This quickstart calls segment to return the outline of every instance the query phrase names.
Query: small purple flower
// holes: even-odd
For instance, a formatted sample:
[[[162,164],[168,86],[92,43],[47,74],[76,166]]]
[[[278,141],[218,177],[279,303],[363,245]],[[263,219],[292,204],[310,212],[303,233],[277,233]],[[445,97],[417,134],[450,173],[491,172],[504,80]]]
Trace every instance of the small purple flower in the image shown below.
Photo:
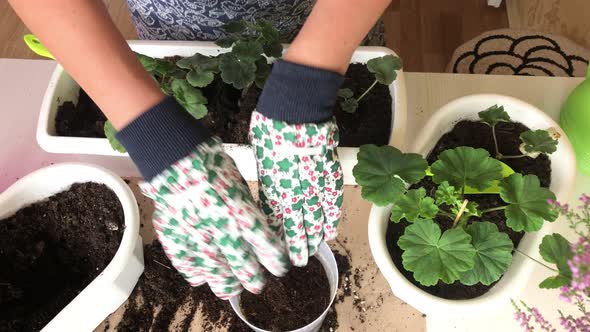
[[[590,196],[589,196],[585,193],[583,193],[579,199],[582,203],[586,206],[590,205]]]

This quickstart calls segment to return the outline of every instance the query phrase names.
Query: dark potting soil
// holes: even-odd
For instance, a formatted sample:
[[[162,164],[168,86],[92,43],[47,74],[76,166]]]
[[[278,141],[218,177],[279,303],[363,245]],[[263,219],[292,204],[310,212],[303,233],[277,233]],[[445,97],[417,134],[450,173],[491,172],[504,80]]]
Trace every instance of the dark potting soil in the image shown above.
[[[447,299],[469,299],[477,297],[489,291],[494,285],[477,284],[473,286],[465,286],[458,282],[449,285],[441,282],[436,285],[428,287],[420,285],[414,278],[412,273],[403,268],[402,259],[402,252],[397,243],[408,224],[405,220],[397,224],[389,223],[386,234],[386,241],[389,252],[396,266],[408,280],[421,289],[431,294]],[[470,146],[487,150],[491,156],[495,156],[495,151],[491,128],[484,123],[471,121],[461,121],[449,132],[444,134],[427,157],[429,164],[437,160],[438,155],[445,150],[461,146]],[[541,155],[535,159],[529,158],[509,159],[501,160],[517,172],[523,174],[533,174],[539,177],[542,186],[549,187],[551,180],[551,166],[549,158],[545,155]],[[500,152],[505,155],[520,155],[518,148],[520,144],[520,134],[528,129],[524,124],[501,122],[496,127],[496,131]],[[504,212],[498,211],[484,214],[483,218],[472,217],[471,222],[482,220],[493,222],[501,232],[508,234],[516,248],[524,235],[524,232],[516,232],[506,226]],[[504,205],[499,195],[487,194],[480,194],[476,195],[469,195],[469,199],[478,203],[481,210],[482,209]],[[424,187],[430,197],[434,197],[436,186],[429,176],[411,188]],[[434,219],[443,232],[452,227],[452,221],[445,217],[438,216]]]
[[[144,246],[144,254],[145,270],[129,299],[122,321],[117,325],[116,330],[120,332],[146,332],[150,331],[157,332],[174,331],[185,332],[189,330],[195,314],[199,309],[202,319],[202,327],[204,331],[226,330],[230,332],[247,332],[251,330],[233,311],[228,301],[221,300],[214,295],[206,285],[198,287],[191,287],[171,265],[158,240]],[[333,305],[321,328],[321,332],[334,332],[338,326],[336,310]],[[338,262],[348,263],[347,258],[335,252]],[[341,276],[350,269],[350,264],[348,270],[341,272]],[[183,314],[177,315],[180,310]]]
[[[90,98],[84,90],[80,89],[78,103],[75,104],[69,101],[65,102],[58,107],[55,123],[55,128],[57,136],[84,137],[92,137],[105,138],[104,129],[104,124],[107,119],[100,109]]]
[[[243,92],[223,82],[217,75],[214,82],[202,90],[208,100],[208,113],[203,119],[204,126],[210,129],[225,142],[247,144],[250,119],[252,113],[256,107],[261,90],[254,86]],[[391,112],[392,100],[387,86],[377,84],[370,93],[361,100],[358,110],[352,114],[341,111],[338,100],[334,111],[340,131],[340,146],[351,147],[370,143],[374,144],[383,145],[388,143],[391,127]],[[104,137],[103,126],[106,119],[95,104],[88,97],[81,88],[79,102],[76,106],[69,101],[59,106],[56,119],[56,131],[59,136],[97,137]],[[363,64],[351,64],[348,70],[342,87],[351,89],[358,98],[374,81],[374,75],[370,73]],[[174,57],[169,60],[174,61]]]
[[[365,144],[388,145],[391,129],[392,111],[392,100],[388,86],[377,84],[360,102],[358,108],[355,113],[349,113],[342,111],[338,99],[335,106],[334,113],[340,132],[340,147],[357,147]],[[360,96],[375,80],[374,75],[368,71],[364,64],[350,64],[341,88],[350,88],[356,97]],[[242,134],[238,137],[232,137],[242,143],[246,143],[250,115],[255,108],[261,92],[261,89],[251,89],[241,101],[240,108],[245,114],[245,130],[241,129]]]
[[[73,184],[70,189],[19,210],[12,216],[0,221],[0,302],[0,331],[39,331],[93,280],[101,273],[114,256],[119,246],[124,230],[124,217],[122,208],[115,194],[105,185],[93,183]]]
[[[326,273],[321,263],[314,257],[310,257],[307,267],[292,267],[285,277],[279,278],[268,274],[266,284],[261,294],[257,295],[247,292],[243,292],[240,298],[240,305],[248,321],[260,328],[272,331],[288,331],[298,329],[312,322],[322,314],[328,307],[330,300],[330,288]]]

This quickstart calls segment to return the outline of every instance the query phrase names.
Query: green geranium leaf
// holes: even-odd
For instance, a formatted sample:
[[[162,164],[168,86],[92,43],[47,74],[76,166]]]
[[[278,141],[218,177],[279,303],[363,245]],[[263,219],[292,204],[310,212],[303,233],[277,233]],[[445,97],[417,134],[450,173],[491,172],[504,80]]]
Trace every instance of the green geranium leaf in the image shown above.
[[[358,101],[354,98],[349,98],[342,100],[340,103],[341,108],[344,112],[351,113],[355,113],[358,108]]]
[[[458,280],[461,273],[473,269],[476,251],[471,243],[471,236],[461,228],[456,228],[445,231],[441,236],[440,227],[431,220],[418,220],[406,228],[398,243],[403,252],[402,257],[403,266],[407,270],[413,272],[414,278],[424,286],[433,286],[440,280],[448,284]]]
[[[391,55],[387,55],[382,57],[372,59],[367,62],[367,68],[371,73],[375,74],[376,79],[382,84],[389,85],[393,83],[397,76],[396,70],[400,70],[402,68],[401,59],[395,56]]]
[[[193,117],[197,119],[201,119],[207,115],[208,111],[207,106],[202,104],[196,104],[188,106],[187,105],[186,109]]]
[[[571,283],[571,279],[561,275],[557,275],[557,276],[548,277],[539,284],[539,288],[546,289],[554,289],[562,287],[570,284]]]
[[[171,88],[174,96],[179,103],[192,115],[196,118],[199,119],[203,117],[207,114],[207,110],[206,106],[207,101],[206,97],[202,94],[201,90],[195,88],[189,84],[187,80],[177,79],[172,81]]]
[[[176,66],[180,68],[187,69],[194,69],[198,71],[205,72],[213,72],[215,73],[219,71],[219,57],[210,57],[197,53],[192,56],[184,58],[176,62]]]
[[[258,42],[254,41],[238,41],[234,46],[231,53],[241,61],[250,62],[254,63],[256,61],[260,58],[263,51],[262,45]]]
[[[557,288],[569,284],[572,277],[572,272],[567,262],[575,255],[571,249],[571,244],[562,235],[555,233],[550,235],[546,235],[543,239],[541,244],[539,247],[540,253],[544,260],[549,263],[555,264],[559,272],[557,276],[550,277],[545,280],[538,286],[542,288]]]
[[[215,44],[220,47],[225,48],[230,48],[237,40],[237,38],[233,36],[226,36],[215,41]]]
[[[104,129],[105,135],[109,142],[113,150],[123,153],[127,152],[126,151],[125,147],[117,140],[116,135],[117,131],[116,130],[108,120],[104,124]]]
[[[405,191],[405,185],[417,183],[425,176],[428,165],[425,159],[420,154],[407,153],[403,153],[399,150],[390,146],[378,146],[369,144],[361,146],[357,156],[358,162],[353,169],[353,174],[358,184],[362,186],[362,197],[378,205],[383,205],[390,204]]]
[[[460,274],[460,283],[471,286],[480,283],[485,285],[489,285],[498,280],[506,272],[512,261],[512,256],[513,244],[509,237],[506,233],[500,232],[495,224],[488,222],[476,222],[466,227],[466,231],[472,238],[471,242],[476,251],[474,268]]]
[[[478,205],[476,202],[470,201],[467,204],[463,214],[465,216],[475,216],[480,217],[482,214],[480,210],[478,209]],[[456,212],[457,214],[458,212],[458,208]]]
[[[271,67],[268,63],[266,59],[266,58],[263,57],[256,61],[256,74],[255,83],[258,88],[262,89],[271,71]]]
[[[135,52],[134,52],[136,56],[146,71],[151,72],[152,72],[156,69],[158,65],[158,61],[155,59],[151,57]]]
[[[232,84],[235,88],[240,90],[245,88],[251,84],[256,78],[256,64],[253,62],[239,60],[231,54],[224,54],[221,58],[220,63],[221,77],[225,83]]]
[[[256,23],[258,24],[258,29],[265,40],[273,41],[277,40],[277,42],[280,38],[280,36],[279,32],[274,26],[271,22],[263,19],[259,19]]]
[[[510,117],[506,111],[505,111],[503,106],[494,105],[485,110],[478,113],[481,120],[491,126],[495,126],[499,122],[507,122],[511,121]]]
[[[523,143],[523,148],[526,153],[534,153],[536,152],[541,153],[550,154],[556,151],[557,147],[558,141],[553,138],[547,131],[543,130],[531,130],[523,132],[520,136],[520,138]]]
[[[394,201],[394,205],[391,212],[391,221],[396,222],[396,223],[405,218],[408,222],[413,222],[418,219],[433,219],[437,214],[439,210],[433,199],[426,196],[426,191],[423,187],[418,189],[413,189],[409,190],[403,195],[399,197]]]
[[[280,58],[282,55],[283,48],[280,42],[280,35],[277,29],[269,21],[263,20],[258,20],[259,30],[261,34],[262,38],[262,44],[264,52],[267,56],[271,57]]]
[[[446,181],[443,181],[438,187],[435,193],[436,203],[437,205],[446,204],[452,206],[463,203],[460,200],[460,193],[452,186]]]
[[[347,99],[351,98],[355,95],[354,94],[352,90],[348,88],[343,88],[338,91],[338,96],[342,98]]]
[[[239,34],[245,32],[247,28],[247,22],[243,20],[236,20],[238,21],[233,21],[225,24],[222,28],[225,32],[232,34]]]
[[[549,221],[553,221],[558,217],[558,212],[548,202],[549,199],[555,199],[555,195],[549,190],[540,186],[539,179],[534,175],[523,175],[518,173],[514,173],[499,183],[501,199],[508,204],[505,211],[507,225],[512,229],[516,231],[524,231],[528,232],[540,230],[545,220]]]
[[[433,181],[438,184],[447,181],[456,188],[462,188],[469,186],[479,190],[483,190],[490,186],[492,181],[502,179],[502,165],[498,160],[491,158],[486,150],[469,147],[458,147],[453,149],[443,151],[439,156],[437,161],[432,164],[431,171],[433,174]]]
[[[190,85],[200,88],[204,87],[210,84],[214,79],[214,73],[212,72],[208,72],[192,70],[187,74],[186,79]]]

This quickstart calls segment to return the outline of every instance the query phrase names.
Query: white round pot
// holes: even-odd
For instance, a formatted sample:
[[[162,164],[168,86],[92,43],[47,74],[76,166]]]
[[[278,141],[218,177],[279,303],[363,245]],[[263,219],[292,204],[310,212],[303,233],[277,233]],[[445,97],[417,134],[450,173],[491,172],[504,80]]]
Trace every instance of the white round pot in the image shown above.
[[[338,269],[335,258],[328,245],[324,242],[322,242],[315,256],[321,263],[327,275],[330,288],[330,301],[327,307],[319,317],[309,324],[298,329],[285,332],[315,332],[319,330],[335,298],[338,287]],[[235,296],[229,300],[234,311],[242,321],[246,323],[251,329],[257,332],[270,332],[270,331],[259,328],[248,322],[241,309],[239,296]]]
[[[67,101],[77,102],[80,87],[58,63],[51,77],[42,102],[36,133],[36,139],[41,148],[50,153],[62,153],[119,156],[128,156],[112,149],[107,139],[101,138],[69,137],[57,136],[55,128],[55,122],[58,106]],[[185,56],[191,56],[196,53],[207,55],[217,55],[228,50],[219,47],[212,42],[184,41],[128,41],[132,50],[152,57]],[[396,79],[389,87],[392,100],[392,113],[391,134],[389,144],[404,148],[406,122],[406,94],[404,72],[400,70]],[[238,169],[247,181],[257,181],[256,164],[252,148],[245,144],[223,143],[225,150],[236,162]],[[338,152],[342,166],[345,184],[356,184],[351,170],[357,162],[356,157],[359,148],[349,147],[339,147]],[[370,59],[396,53],[391,50],[383,47],[359,47],[354,53],[350,63],[365,63]]]
[[[113,173],[103,168],[87,164],[77,163],[62,163],[40,169],[20,179],[5,191],[0,194],[0,220],[10,216],[20,209],[26,206],[68,189],[73,183],[88,182],[103,183],[117,195],[123,209],[125,221],[125,228],[121,243],[114,257],[101,274],[97,277],[87,286],[43,328],[43,332],[86,331],[92,331],[110,314],[122,305],[130,295],[144,269],[142,241],[139,232],[140,219],[137,203],[132,192],[122,179]]]
[[[369,218],[369,239],[371,251],[379,268],[389,283],[394,294],[401,299],[427,315],[452,315],[457,313],[470,314],[481,313],[498,306],[505,305],[512,298],[517,298],[520,291],[524,289],[534,268],[536,263],[517,253],[514,254],[512,264],[499,282],[486,293],[476,298],[467,300],[447,300],[426,293],[407,280],[395,266],[388,251],[385,238],[386,230],[389,222],[391,207],[381,207],[373,206]],[[443,134],[451,130],[456,123],[462,120],[478,120],[478,112],[494,105],[502,105],[513,121],[522,123],[531,129],[544,129],[555,128],[561,135],[556,153],[550,155],[552,175],[550,188],[560,201],[567,201],[575,184],[576,162],[572,146],[559,126],[547,115],[532,105],[511,97],[499,95],[482,94],[462,97],[447,104],[431,117],[410,149],[411,152],[418,153],[426,157]],[[553,224],[546,221],[541,231],[526,233],[517,249],[536,258],[539,245],[544,235],[551,232]]]

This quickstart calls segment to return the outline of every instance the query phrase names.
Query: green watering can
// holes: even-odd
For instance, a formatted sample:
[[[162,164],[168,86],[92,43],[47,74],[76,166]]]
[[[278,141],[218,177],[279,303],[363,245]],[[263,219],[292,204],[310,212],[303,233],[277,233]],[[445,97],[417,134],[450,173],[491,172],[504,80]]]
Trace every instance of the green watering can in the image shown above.
[[[583,81],[580,85],[575,88],[566,101],[562,109],[560,116],[560,125],[567,135],[573,146],[575,152],[579,170],[586,175],[590,175],[590,65],[588,69],[587,79]]]
[[[23,38],[26,44],[32,51],[41,56],[46,57],[51,59],[55,59],[52,55],[42,44],[37,37],[31,34],[26,34]]]

